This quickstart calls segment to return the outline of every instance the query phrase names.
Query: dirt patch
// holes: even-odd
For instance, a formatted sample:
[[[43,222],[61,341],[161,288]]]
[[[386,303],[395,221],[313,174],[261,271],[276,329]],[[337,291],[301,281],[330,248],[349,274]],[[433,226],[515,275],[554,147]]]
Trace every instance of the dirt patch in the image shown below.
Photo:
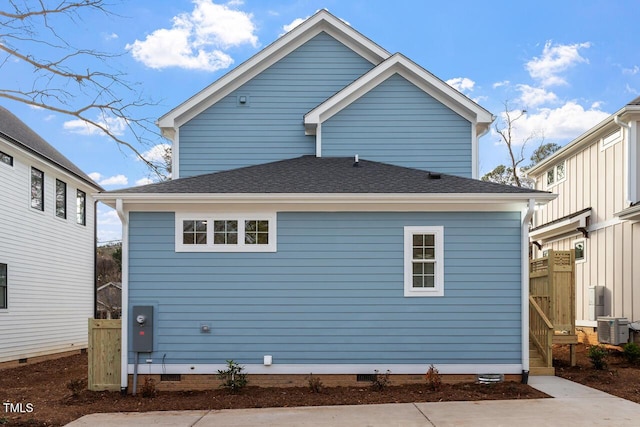
[[[579,344],[576,346],[577,358],[577,366],[570,368],[569,357],[569,346],[562,346],[554,347],[554,365],[556,369],[556,375],[614,395],[640,404],[640,364],[628,364],[619,348],[608,346],[607,351],[607,368],[603,370],[595,370],[588,356],[589,345]]]
[[[63,425],[86,414],[106,412],[136,412],[172,410],[223,409],[364,404],[449,401],[543,398],[545,394],[523,384],[511,382],[487,385],[469,383],[443,384],[439,391],[428,390],[427,384],[399,385],[389,385],[379,392],[367,385],[360,387],[340,387],[322,388],[318,394],[307,387],[275,388],[250,387],[251,376],[248,376],[249,386],[238,394],[230,394],[222,389],[198,392],[159,392],[153,399],[140,396],[122,395],[118,392],[91,392],[83,388],[75,398],[67,385],[74,381],[87,383],[87,355],[76,355],[68,357],[0,371],[0,401],[13,404],[13,410],[20,409],[25,413],[8,412],[0,405],[0,424],[15,426],[56,426]]]

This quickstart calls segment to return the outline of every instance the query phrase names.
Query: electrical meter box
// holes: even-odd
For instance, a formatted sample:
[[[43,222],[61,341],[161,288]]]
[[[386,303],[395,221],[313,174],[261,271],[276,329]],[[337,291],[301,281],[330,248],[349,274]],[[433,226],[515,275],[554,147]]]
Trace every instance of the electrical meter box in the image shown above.
[[[131,350],[135,352],[153,352],[153,306],[133,306],[131,319],[132,325],[132,346]]]

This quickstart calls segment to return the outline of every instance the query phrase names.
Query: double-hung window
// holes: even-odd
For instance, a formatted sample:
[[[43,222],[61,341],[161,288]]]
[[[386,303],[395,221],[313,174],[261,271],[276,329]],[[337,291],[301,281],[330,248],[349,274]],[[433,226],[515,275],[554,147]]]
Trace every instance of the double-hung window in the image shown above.
[[[238,214],[188,214],[176,213],[176,233],[175,248],[176,252],[276,252],[276,213]]]
[[[440,226],[409,226],[404,228],[404,296],[408,297],[419,296],[444,296],[444,228]]]

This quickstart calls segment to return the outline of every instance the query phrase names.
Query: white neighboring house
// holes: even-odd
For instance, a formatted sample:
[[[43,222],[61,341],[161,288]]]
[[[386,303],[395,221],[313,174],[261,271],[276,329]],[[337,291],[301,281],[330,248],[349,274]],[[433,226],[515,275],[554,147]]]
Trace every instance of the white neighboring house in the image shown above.
[[[640,96],[577,138],[530,170],[528,175],[536,180],[536,189],[557,193],[559,197],[537,211],[529,238],[541,247],[534,249],[534,257],[542,256],[546,250],[576,250],[576,326],[590,328],[597,327],[597,316],[625,317],[631,322],[640,320]],[[590,287],[596,287],[602,298],[589,299]]]
[[[95,205],[91,193],[102,190],[100,186],[8,110],[0,106],[0,362],[25,362],[33,358],[87,348],[87,319],[94,315],[94,301]]]

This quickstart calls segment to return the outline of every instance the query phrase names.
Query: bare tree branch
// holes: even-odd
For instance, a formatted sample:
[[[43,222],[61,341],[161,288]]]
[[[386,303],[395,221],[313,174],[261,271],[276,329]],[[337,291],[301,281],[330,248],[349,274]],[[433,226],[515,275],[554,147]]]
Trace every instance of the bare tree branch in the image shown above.
[[[99,131],[116,143],[132,152],[149,167],[152,172],[162,179],[167,178],[166,162],[153,163],[141,154],[153,145],[164,142],[151,119],[139,116],[141,110],[156,103],[143,98],[139,85],[127,82],[124,74],[113,68],[114,59],[123,53],[113,54],[73,46],[64,36],[64,32],[77,27],[83,16],[93,13],[111,15],[104,0],[59,0],[54,4],[45,0],[11,0],[0,9],[0,69],[12,67],[26,75],[30,69],[33,73],[31,78],[20,83],[11,83],[6,79],[0,80],[0,97],[65,115],[81,121]],[[121,128],[114,129],[108,123],[119,123]],[[129,135],[125,138],[125,128]]]

